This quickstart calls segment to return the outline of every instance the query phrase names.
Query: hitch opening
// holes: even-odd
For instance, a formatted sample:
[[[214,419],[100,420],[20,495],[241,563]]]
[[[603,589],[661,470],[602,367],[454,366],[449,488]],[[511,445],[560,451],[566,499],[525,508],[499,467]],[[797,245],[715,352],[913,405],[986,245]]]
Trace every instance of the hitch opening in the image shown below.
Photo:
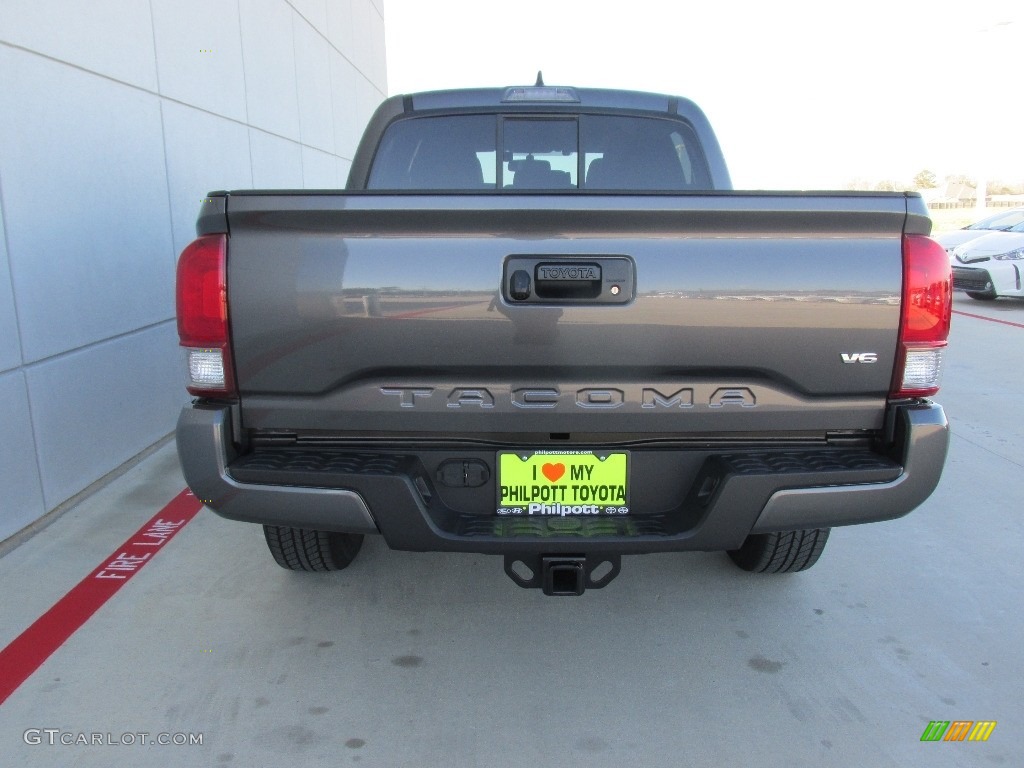
[[[504,560],[504,570],[511,579],[523,588],[539,588],[548,596],[581,596],[587,588],[597,589],[605,586],[617,576],[620,570],[620,556],[611,554],[592,555],[578,554],[552,555],[535,553],[507,554]]]
[[[586,558],[542,558],[543,592],[549,596],[577,596],[583,594],[586,588],[584,567]]]

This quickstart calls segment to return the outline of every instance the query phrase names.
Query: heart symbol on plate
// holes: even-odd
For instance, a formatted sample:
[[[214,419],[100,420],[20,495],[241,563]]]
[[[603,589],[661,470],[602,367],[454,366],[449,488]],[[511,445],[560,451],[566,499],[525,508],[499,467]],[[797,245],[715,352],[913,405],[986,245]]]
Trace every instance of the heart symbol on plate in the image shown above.
[[[551,482],[555,482],[563,476],[565,472],[565,465],[562,463],[555,464],[549,463],[545,463],[542,467],[542,472]]]

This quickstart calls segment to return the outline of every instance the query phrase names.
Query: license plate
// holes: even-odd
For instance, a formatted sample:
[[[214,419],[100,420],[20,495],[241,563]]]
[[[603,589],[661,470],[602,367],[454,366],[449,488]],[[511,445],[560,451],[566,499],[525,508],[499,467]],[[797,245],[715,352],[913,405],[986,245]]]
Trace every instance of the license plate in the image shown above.
[[[628,472],[629,456],[628,452],[590,451],[504,451],[498,453],[497,515],[557,516],[625,515],[629,513],[628,494]]]

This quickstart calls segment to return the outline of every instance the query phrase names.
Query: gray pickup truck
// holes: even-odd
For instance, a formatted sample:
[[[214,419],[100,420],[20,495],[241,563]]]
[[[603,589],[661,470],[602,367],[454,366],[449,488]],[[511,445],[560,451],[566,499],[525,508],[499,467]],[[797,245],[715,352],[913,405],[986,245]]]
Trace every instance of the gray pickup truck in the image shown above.
[[[225,518],[262,524],[272,556],[283,568],[320,571],[348,567],[367,534],[380,534],[392,549],[497,553],[514,582],[558,596],[605,586],[619,573],[621,555],[685,550],[724,551],[746,571],[792,573],[816,562],[832,527],[902,517],[928,497],[940,478],[949,439],[946,418],[935,402],[951,310],[950,268],[919,195],[898,193],[733,192],[718,143],[702,111],[685,99],[654,94],[541,86],[422,93],[386,99],[371,119],[354,159],[346,191],[214,191],[202,205],[195,239],[178,265],[178,321],[193,400],[181,413],[176,436],[185,479],[198,498]]]

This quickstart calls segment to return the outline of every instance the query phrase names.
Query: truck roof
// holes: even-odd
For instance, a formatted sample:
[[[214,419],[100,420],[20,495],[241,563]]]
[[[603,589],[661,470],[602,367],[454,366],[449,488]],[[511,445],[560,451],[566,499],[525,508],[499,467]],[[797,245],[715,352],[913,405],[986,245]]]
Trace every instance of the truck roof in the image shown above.
[[[396,97],[411,100],[411,106],[414,111],[440,109],[489,108],[506,109],[517,104],[528,105],[531,109],[563,106],[573,110],[586,109],[606,109],[661,112],[677,114],[681,106],[685,112],[691,107],[697,109],[695,104],[687,99],[663,94],[626,90],[583,88],[541,85],[429,91]]]

